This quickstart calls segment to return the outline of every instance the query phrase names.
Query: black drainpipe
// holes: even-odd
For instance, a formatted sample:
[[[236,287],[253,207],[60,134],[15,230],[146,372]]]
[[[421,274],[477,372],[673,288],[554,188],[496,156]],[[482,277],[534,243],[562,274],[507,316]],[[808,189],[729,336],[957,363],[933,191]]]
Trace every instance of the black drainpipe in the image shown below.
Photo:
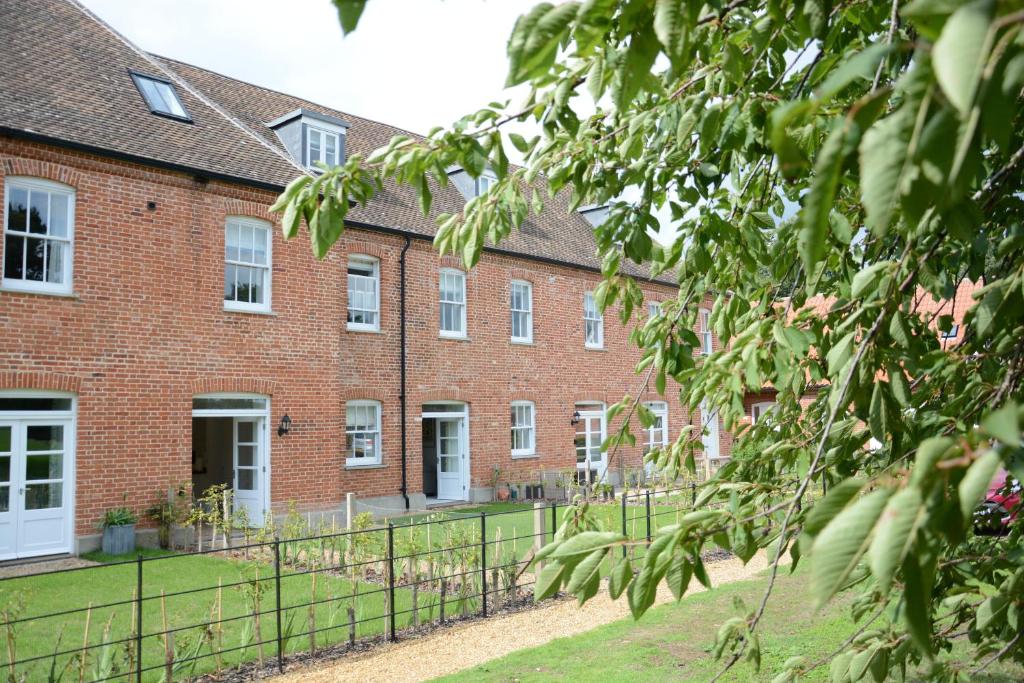
[[[400,254],[400,396],[401,430],[401,490],[406,510],[410,510],[410,503],[407,486],[407,429],[406,376],[406,254],[411,245],[411,236],[405,235],[405,243]]]

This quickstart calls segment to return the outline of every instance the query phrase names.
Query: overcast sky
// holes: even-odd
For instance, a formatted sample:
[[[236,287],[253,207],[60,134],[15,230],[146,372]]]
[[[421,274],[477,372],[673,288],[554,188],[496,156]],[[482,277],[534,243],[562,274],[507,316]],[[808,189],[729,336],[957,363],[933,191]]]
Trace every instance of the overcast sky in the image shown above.
[[[301,97],[350,113],[381,121],[422,134],[435,125],[445,125],[493,100],[508,98],[502,87],[506,74],[505,42],[517,17],[535,4],[538,0],[370,0],[357,31],[344,39],[331,0],[81,0],[85,5],[144,50],[188,62],[224,74]]]

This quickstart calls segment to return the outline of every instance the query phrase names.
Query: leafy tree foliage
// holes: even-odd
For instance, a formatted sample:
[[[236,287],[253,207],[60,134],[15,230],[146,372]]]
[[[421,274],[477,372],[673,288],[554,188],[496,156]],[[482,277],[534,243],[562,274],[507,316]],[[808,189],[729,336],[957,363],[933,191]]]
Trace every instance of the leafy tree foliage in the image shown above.
[[[1024,480],[1020,398],[1024,356],[1024,229],[1021,225],[1022,91],[1024,84],[1024,4],[1018,0],[804,1],[587,0],[539,4],[517,21],[508,43],[508,86],[525,84],[530,91],[522,105],[492,104],[423,139],[401,136],[368,157],[293,182],[277,202],[288,238],[305,222],[316,254],[322,257],[340,236],[349,204],[369,201],[385,182],[415,187],[424,213],[453,164],[476,176],[490,168],[499,181],[457,215],[439,215],[435,246],[474,266],[485,243],[499,243],[553,193],[568,192],[574,206],[608,203],[610,217],[595,232],[604,277],[596,296],[601,307],[617,307],[643,355],[638,370],[638,397],[651,381],[662,394],[670,377],[682,386],[678,399],[692,410],[706,399],[743,440],[765,440],[767,448],[744,448],[702,489],[699,503],[720,502],[661,529],[637,567],[622,559],[611,574],[610,594],[625,596],[637,617],[649,608],[662,581],[679,597],[693,580],[708,583],[699,552],[711,540],[746,559],[761,547],[772,553],[772,583],[783,557],[809,565],[810,589],[821,604],[848,590],[859,627],[832,656],[816,661],[796,656],[777,675],[782,682],[827,665],[834,681],[898,679],[921,667],[931,679],[966,680],[998,659],[1024,661],[1024,559],[1019,522],[1004,536],[976,536],[971,518],[994,474],[1003,466]],[[569,511],[555,541],[543,550],[538,596],[566,590],[586,600],[599,590],[597,566],[627,541],[580,507]],[[771,582],[761,604],[724,622],[715,649],[727,668],[739,660],[760,661],[757,628],[771,595]],[[935,330],[950,323],[920,310],[923,294],[950,300],[963,282],[982,284],[966,315],[962,341],[944,347]],[[624,262],[678,278],[679,294],[654,320],[632,317],[643,297]],[[701,436],[687,428],[669,447],[648,456],[669,473],[693,467]],[[714,296],[711,323],[728,346],[707,358],[696,356],[696,302]],[[743,394],[769,385],[779,391],[773,419],[743,427]],[[608,411],[623,422],[607,446],[633,440],[632,423],[648,424],[653,416],[628,396]],[[940,656],[958,637],[972,643],[973,668],[957,670]],[[365,2],[335,0],[345,31],[354,30]],[[670,216],[676,239],[667,247],[651,238],[660,214]],[[530,122],[541,132],[530,140],[507,130],[515,122]],[[526,160],[521,167],[509,163],[511,147]],[[808,494],[824,485],[830,493],[815,501]]]

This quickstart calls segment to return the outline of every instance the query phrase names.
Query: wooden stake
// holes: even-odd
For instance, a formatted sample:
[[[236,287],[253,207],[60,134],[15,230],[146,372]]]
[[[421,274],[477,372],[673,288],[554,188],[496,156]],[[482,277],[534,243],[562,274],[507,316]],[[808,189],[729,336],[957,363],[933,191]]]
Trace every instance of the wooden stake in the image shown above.
[[[309,622],[310,626],[309,633],[309,640],[311,655],[316,656],[316,607],[317,573],[313,572],[311,575],[312,588],[309,609]]]
[[[222,598],[222,579],[218,576],[217,603],[217,619],[216,634],[217,648],[216,657],[217,671],[219,672],[223,666],[221,653],[223,649],[223,624],[222,609],[223,605]]]
[[[165,654],[165,681],[173,681],[174,648],[173,645],[173,634],[169,633],[167,617],[166,600],[165,592],[161,589],[161,606],[163,630]]]
[[[88,605],[84,630],[83,644],[79,664],[79,683],[84,683],[85,671],[88,654],[89,635],[91,623],[91,614],[92,604],[91,601]],[[9,652],[9,661],[12,662],[14,661],[13,653]],[[11,671],[13,677],[13,667]]]

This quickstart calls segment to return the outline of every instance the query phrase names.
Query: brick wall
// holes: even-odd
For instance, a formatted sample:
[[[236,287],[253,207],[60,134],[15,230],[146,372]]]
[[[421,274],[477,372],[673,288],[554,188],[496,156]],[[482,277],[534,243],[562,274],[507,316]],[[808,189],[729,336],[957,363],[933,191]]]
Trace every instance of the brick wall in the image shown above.
[[[191,478],[191,401],[194,394],[215,391],[263,393],[271,397],[273,427],[285,412],[293,419],[291,434],[271,437],[272,500],[278,510],[294,499],[304,508],[337,508],[349,490],[362,497],[397,495],[400,482],[399,353],[399,260],[403,237],[351,229],[322,263],[315,260],[305,239],[284,243],[274,224],[272,314],[226,312],[222,306],[225,217],[240,214],[274,221],[266,212],[274,193],[218,182],[200,182],[188,176],[0,137],[0,176],[25,175],[62,181],[76,187],[73,297],[0,292],[0,331],[8,342],[0,352],[0,390],[22,386],[73,390],[78,394],[76,533],[91,533],[103,511],[127,496],[138,509],[156,500],[170,484]],[[597,273],[488,253],[467,277],[468,340],[458,341],[438,338],[438,270],[444,264],[427,241],[414,239],[407,257],[409,491],[421,491],[421,404],[444,397],[469,403],[472,485],[485,486],[495,465],[523,477],[537,469],[574,466],[572,414],[575,401],[615,402],[640,386],[632,367],[639,356],[612,310],[605,314],[605,350],[583,348],[583,294],[600,280]],[[381,333],[346,331],[346,254],[371,254],[381,259]],[[383,466],[375,469],[346,469],[344,455],[344,402],[362,398],[380,400],[383,407]],[[513,461],[510,454],[509,403],[520,398],[536,404],[537,458]],[[528,346],[510,344],[509,283],[513,277],[533,283],[534,342]],[[676,401],[677,386],[667,391],[671,435],[692,419]],[[646,289],[656,300],[675,296],[671,287],[647,283]],[[639,463],[641,447],[623,451],[626,462]]]

